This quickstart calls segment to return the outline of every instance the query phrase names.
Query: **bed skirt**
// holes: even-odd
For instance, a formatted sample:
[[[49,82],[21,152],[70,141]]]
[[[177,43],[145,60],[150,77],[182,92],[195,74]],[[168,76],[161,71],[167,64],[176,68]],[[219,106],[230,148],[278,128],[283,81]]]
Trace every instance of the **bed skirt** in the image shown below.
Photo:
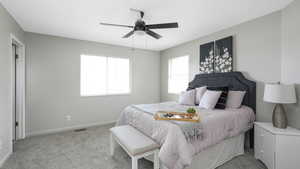
[[[199,153],[194,157],[190,166],[185,169],[214,169],[229,161],[235,157],[239,155],[245,154],[244,153],[244,144],[245,134],[243,133],[239,135],[234,137],[229,138],[215,145],[209,147]],[[163,169],[167,169],[166,167],[162,166],[159,168]],[[152,161],[151,157],[147,158],[147,159]]]

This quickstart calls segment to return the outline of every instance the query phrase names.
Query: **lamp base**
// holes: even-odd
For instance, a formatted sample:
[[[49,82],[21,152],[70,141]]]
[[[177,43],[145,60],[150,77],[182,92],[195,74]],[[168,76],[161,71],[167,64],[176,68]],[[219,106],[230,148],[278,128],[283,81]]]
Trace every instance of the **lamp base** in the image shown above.
[[[282,128],[283,129],[287,128],[287,124],[288,122],[286,114],[284,108],[282,104],[276,104],[273,110],[272,122],[274,127],[278,128]]]

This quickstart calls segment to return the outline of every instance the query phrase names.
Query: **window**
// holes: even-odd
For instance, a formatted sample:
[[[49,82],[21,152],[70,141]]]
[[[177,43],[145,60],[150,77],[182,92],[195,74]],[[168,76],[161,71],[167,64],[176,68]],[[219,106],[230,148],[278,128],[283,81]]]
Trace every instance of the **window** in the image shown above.
[[[129,58],[123,58],[111,57],[99,56],[81,55],[81,96],[90,96],[105,95],[122,94],[126,94],[130,93],[130,62]]]
[[[189,57],[187,56],[183,56],[181,57],[171,58],[169,61],[169,66],[168,85],[168,93],[174,93],[176,94],[182,91],[186,90],[187,86],[188,87],[189,61]]]

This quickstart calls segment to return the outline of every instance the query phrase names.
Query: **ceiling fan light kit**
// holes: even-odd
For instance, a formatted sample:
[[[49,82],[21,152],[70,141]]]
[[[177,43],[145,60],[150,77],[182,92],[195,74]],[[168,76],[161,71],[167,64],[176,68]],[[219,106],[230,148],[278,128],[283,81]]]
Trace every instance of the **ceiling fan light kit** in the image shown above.
[[[145,35],[146,34],[145,31],[142,31],[138,30],[133,32],[136,33],[134,34],[141,36]]]
[[[125,25],[115,24],[105,23],[101,23],[99,24],[107,26],[110,26],[125,27],[134,29],[122,37],[125,38],[127,38],[134,34],[140,35],[144,35],[146,34],[156,39],[158,39],[162,38],[162,36],[149,29],[163,29],[174,28],[178,28],[178,23],[176,22],[171,23],[153,24],[148,25],[143,21],[144,13],[143,11],[131,8],[130,10],[134,12],[139,12],[140,14],[140,19],[139,19],[136,21],[134,26]]]

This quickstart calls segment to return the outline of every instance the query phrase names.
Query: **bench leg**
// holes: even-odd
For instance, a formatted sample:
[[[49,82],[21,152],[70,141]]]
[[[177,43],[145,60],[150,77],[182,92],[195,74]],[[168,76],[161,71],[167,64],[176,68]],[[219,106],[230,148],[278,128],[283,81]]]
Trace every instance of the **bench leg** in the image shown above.
[[[154,153],[154,169],[159,169],[159,150],[156,150]]]
[[[134,157],[132,157],[132,169],[138,169],[138,158]]]
[[[110,134],[110,155],[113,156],[114,155],[115,145],[115,141],[112,134]]]

